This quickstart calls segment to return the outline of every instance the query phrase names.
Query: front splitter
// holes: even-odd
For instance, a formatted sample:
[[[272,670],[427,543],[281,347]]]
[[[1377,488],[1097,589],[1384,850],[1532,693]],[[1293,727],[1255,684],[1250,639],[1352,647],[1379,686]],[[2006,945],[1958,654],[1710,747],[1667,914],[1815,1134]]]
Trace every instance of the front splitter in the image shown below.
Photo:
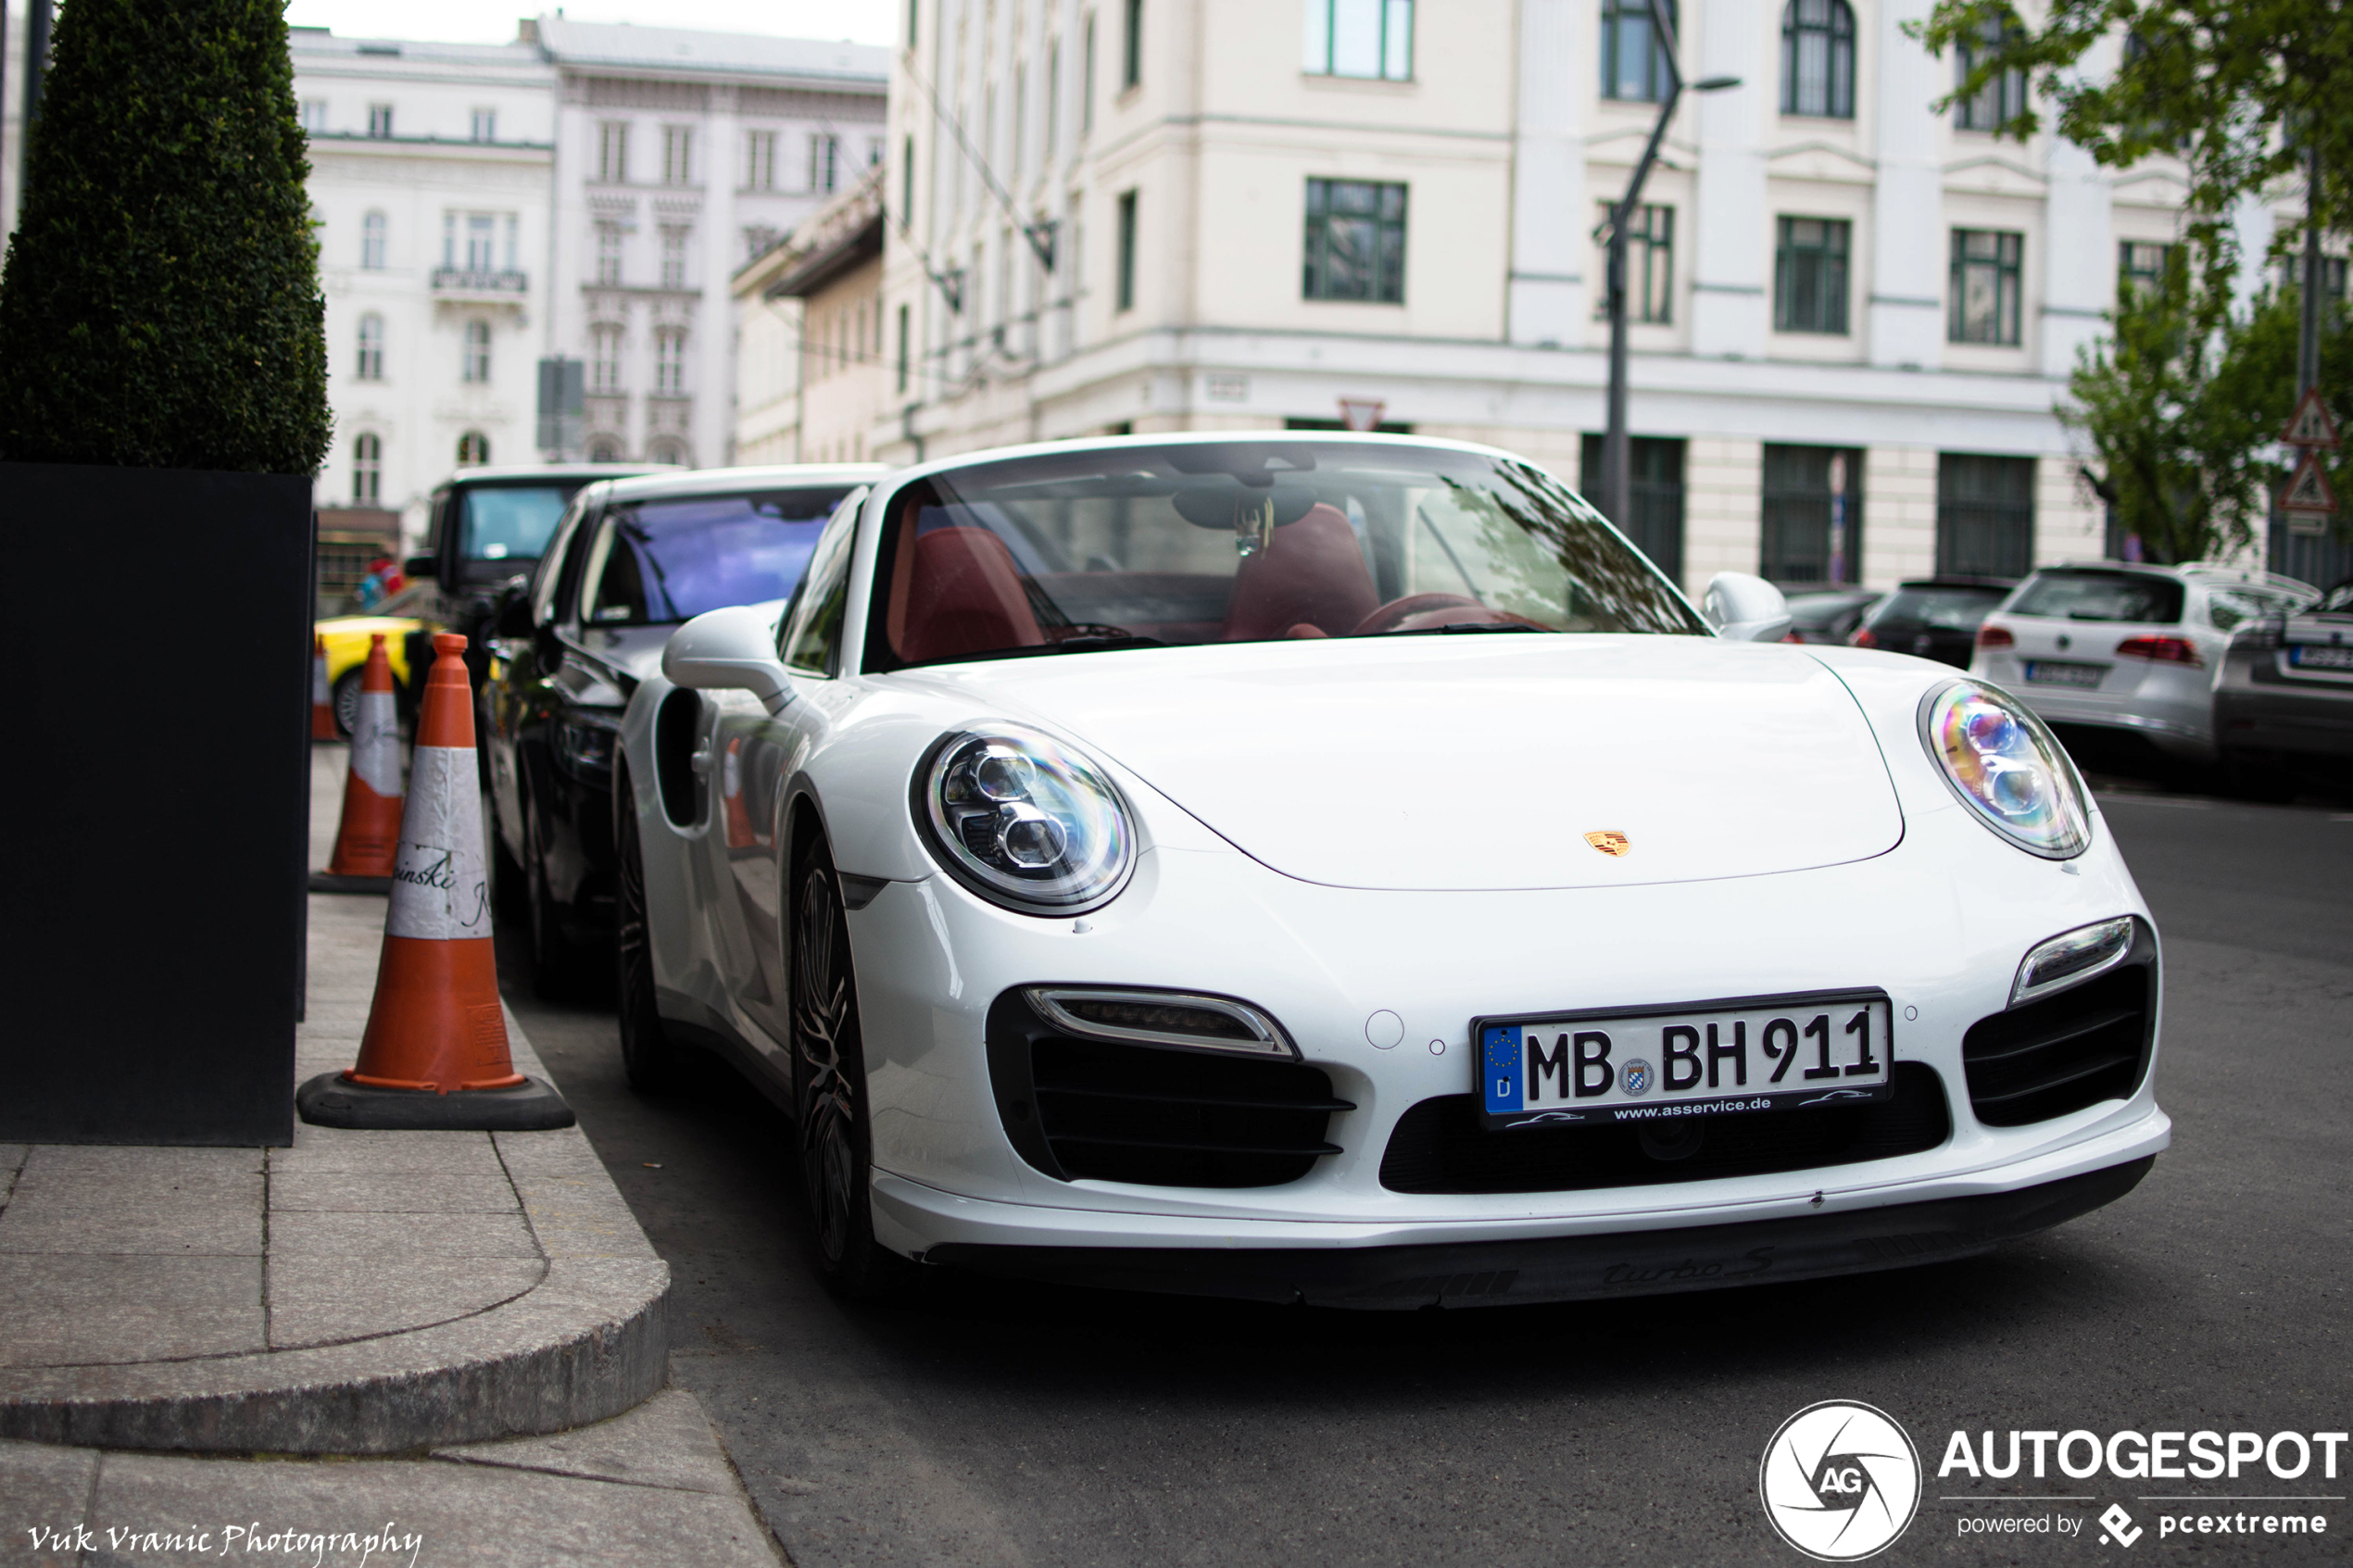
[[[1315,1248],[1065,1248],[944,1242],[925,1252],[924,1261],[1064,1285],[1370,1310],[1507,1305],[1638,1296],[1784,1282],[1904,1267],[1971,1256],[2086,1213],[2129,1193],[2154,1164],[2154,1155],[2011,1192],[1706,1227],[1425,1246]]]

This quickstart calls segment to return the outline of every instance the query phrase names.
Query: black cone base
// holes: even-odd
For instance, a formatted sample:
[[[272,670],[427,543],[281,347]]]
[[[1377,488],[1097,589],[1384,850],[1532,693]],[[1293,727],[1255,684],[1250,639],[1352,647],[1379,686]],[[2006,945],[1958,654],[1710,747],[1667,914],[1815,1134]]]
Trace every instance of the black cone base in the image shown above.
[[[576,1114],[551,1085],[534,1078],[509,1088],[456,1091],[448,1094],[358,1085],[346,1080],[340,1073],[328,1073],[306,1081],[296,1092],[296,1104],[302,1120],[310,1124],[346,1129],[400,1130],[538,1131],[573,1126]]]

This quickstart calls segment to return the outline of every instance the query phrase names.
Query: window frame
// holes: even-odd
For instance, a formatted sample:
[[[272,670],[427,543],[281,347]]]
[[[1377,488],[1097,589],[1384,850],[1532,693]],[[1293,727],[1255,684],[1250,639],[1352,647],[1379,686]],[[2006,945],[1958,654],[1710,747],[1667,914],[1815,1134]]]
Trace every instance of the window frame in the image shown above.
[[[1303,74],[1346,80],[1409,82],[1414,81],[1415,0],[1303,0],[1302,13],[1305,19]],[[1369,8],[1373,15],[1374,69],[1370,71],[1340,69],[1339,59],[1341,34],[1340,13],[1343,6]],[[1402,38],[1391,39],[1391,26],[1397,26]]]
[[[2009,69],[1985,84],[1977,94],[1956,100],[1954,128],[1957,131],[1990,133],[1998,132],[2002,125],[2025,110],[2028,85],[2023,71]],[[1956,90],[1971,73],[1980,46],[2022,36],[2015,24],[1991,18],[1982,25],[1977,42],[1965,40],[1956,43]]]
[[[655,363],[655,395],[670,396],[683,395],[685,391],[685,358],[686,328],[674,325],[665,325],[654,329]]]
[[[1139,88],[1142,83],[1142,34],[1145,0],[1125,0],[1121,88],[1123,94]]]
[[[1799,117],[1850,120],[1855,119],[1856,25],[1853,10],[1846,0],[1788,0],[1783,11],[1780,62],[1780,114]],[[1825,56],[1820,107],[1801,105],[1800,56],[1806,38],[1820,37]],[[1812,8],[1819,9],[1819,19],[1810,19],[1801,13]]]
[[[1776,215],[1774,332],[1783,333],[1827,336],[1852,336],[1853,220],[1848,219],[1792,215]],[[1801,312],[1797,275],[1800,257],[1814,259],[1811,312]],[[1794,231],[1801,224],[1820,225],[1823,243],[1818,246],[1798,245]],[[1824,324],[1835,314],[1836,325]],[[1828,307],[1834,297],[1836,308],[1834,313]]]
[[[1653,27],[1648,0],[1603,0],[1600,24],[1602,39],[1597,61],[1601,71],[1600,96],[1605,102],[1634,103],[1658,103],[1665,95],[1667,74],[1664,63],[1665,50]],[[1626,45],[1622,33],[1629,25],[1638,25],[1648,44],[1645,91],[1630,95],[1618,91],[1625,85],[1615,68],[1617,58]],[[1665,0],[1668,22],[1680,38],[1680,21],[1677,0]]]
[[[1951,229],[1947,343],[1957,345],[2014,348],[2023,346],[2023,232],[2015,231],[1956,228]],[[1968,332],[1968,281],[1971,269],[1992,268],[1994,292],[1993,336],[1972,336]],[[1967,256],[1969,242],[1981,236],[1996,242],[1993,257]]]
[[[461,383],[486,386],[491,381],[491,351],[493,333],[490,321],[479,317],[466,319],[461,328]]]
[[[360,270],[385,270],[388,263],[388,243],[389,224],[388,216],[383,209],[371,209],[363,215],[361,227]]]
[[[663,139],[662,183],[665,187],[683,188],[693,186],[694,127],[686,124],[666,123],[662,126]]]
[[[357,350],[353,379],[358,382],[381,383],[384,379],[384,320],[381,313],[370,310],[359,317],[356,332]]]
[[[1139,224],[1139,189],[1131,188],[1117,196],[1117,251],[1114,298],[1114,314],[1125,313],[1135,307],[1137,251]]]
[[[382,497],[383,443],[379,433],[363,430],[354,439],[352,452],[353,506],[380,506]]]
[[[603,120],[598,122],[598,183],[624,184],[628,183],[629,142],[630,122],[626,120]]]
[[[1410,229],[1410,185],[1403,182],[1340,180],[1307,175],[1302,202],[1303,224],[1302,300],[1324,303],[1350,303],[1403,307],[1405,302],[1405,274]],[[1373,239],[1368,292],[1362,294],[1333,292],[1331,274],[1331,225],[1336,221],[1366,221],[1373,226]],[[1374,209],[1369,218],[1332,211],[1332,193],[1344,189],[1374,192]],[[1396,211],[1392,218],[1388,211],[1390,194],[1396,194]]]

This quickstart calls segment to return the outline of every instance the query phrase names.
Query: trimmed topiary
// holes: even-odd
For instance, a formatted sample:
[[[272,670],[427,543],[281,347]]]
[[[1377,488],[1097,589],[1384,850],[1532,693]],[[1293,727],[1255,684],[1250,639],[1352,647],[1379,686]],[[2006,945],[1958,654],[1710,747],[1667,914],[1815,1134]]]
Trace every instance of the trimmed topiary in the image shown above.
[[[20,222],[0,279],[0,458],[20,461],[304,474],[316,472],[329,444],[323,315],[307,192],[307,144],[297,121],[282,0],[68,0],[57,24],[38,123],[31,135]]]

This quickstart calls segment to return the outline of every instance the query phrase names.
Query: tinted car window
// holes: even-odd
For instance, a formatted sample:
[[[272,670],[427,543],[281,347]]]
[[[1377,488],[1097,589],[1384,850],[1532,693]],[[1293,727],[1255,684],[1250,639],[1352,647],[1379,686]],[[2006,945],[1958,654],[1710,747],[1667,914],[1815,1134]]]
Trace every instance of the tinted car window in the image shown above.
[[[790,667],[830,674],[837,672],[848,596],[848,578],[855,531],[852,518],[845,516],[838,527],[822,540],[822,554],[816,556],[786,609],[780,646],[782,660]]]
[[[618,505],[608,514],[613,538],[583,622],[601,626],[680,622],[712,608],[786,598],[799,583],[824,523],[849,487],[835,486],[651,500]]]
[[[2032,577],[2010,607],[2007,613],[2076,621],[2171,624],[2182,620],[2185,589],[2180,582],[2149,574],[2093,571],[2048,571]]]
[[[1853,615],[1870,602],[1869,596],[1836,594],[1814,594],[1791,596],[1787,602],[1793,627],[1802,630],[1827,631],[1842,619]]]
[[[462,496],[464,518],[460,554],[475,560],[536,559],[543,551],[579,484],[565,486],[486,486],[466,490]]]
[[[1869,623],[1875,628],[1972,631],[2007,596],[2007,590],[1996,588],[1940,587],[1898,590],[1871,615]]]

